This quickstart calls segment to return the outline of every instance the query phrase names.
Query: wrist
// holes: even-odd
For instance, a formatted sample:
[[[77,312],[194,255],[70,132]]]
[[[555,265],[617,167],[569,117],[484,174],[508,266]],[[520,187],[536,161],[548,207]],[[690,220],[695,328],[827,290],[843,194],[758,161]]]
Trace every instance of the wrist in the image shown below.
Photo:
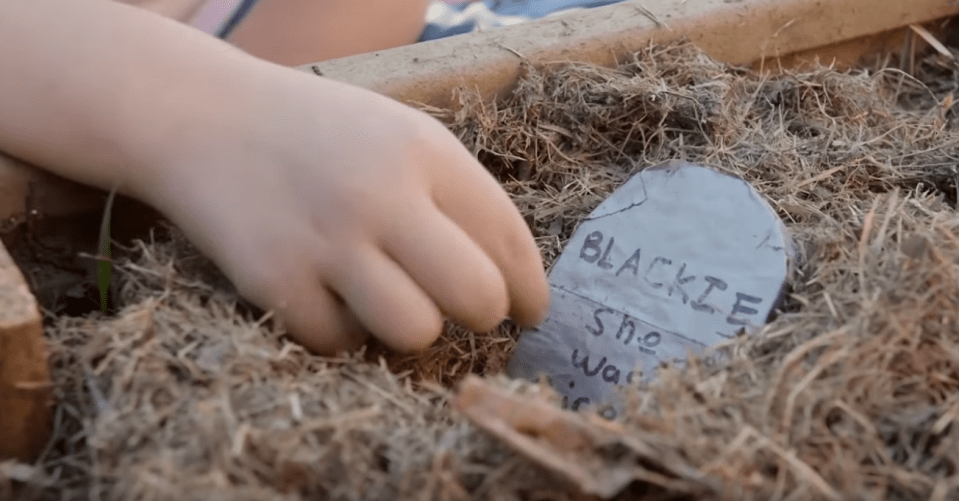
[[[0,58],[6,71],[0,72],[0,147],[4,152],[72,180],[109,190],[113,188],[152,202],[146,186],[162,177],[162,169],[170,165],[166,158],[189,140],[189,134],[199,134],[210,128],[210,115],[228,109],[232,93],[246,94],[257,72],[249,69],[259,61],[220,40],[161,16],[119,3],[82,0],[36,0],[32,2],[0,2],[0,42]]]
[[[196,65],[189,76],[166,80],[138,100],[147,104],[129,120],[129,127],[120,133],[130,152],[129,160],[131,168],[124,169],[117,178],[121,191],[140,199],[164,211],[171,201],[166,193],[189,188],[190,179],[200,175],[215,175],[217,150],[236,146],[235,138],[242,129],[249,129],[262,107],[259,102],[266,91],[269,71],[267,65],[250,56],[220,59],[207,65]]]

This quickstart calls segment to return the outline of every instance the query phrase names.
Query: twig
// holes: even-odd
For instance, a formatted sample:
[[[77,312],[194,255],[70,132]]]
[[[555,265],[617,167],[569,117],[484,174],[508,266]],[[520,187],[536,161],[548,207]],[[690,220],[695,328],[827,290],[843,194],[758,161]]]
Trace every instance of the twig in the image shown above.
[[[640,12],[652,21],[659,27],[663,27],[670,31],[674,31],[671,27],[663,21],[651,11],[643,5],[640,4],[635,6]]]
[[[908,27],[917,34],[938,52],[943,55],[951,59],[955,59],[955,55],[947,48],[927,30],[919,25],[912,24]]]
[[[844,169],[848,166],[844,164],[833,168],[826,171],[820,174],[797,184],[793,189],[798,189],[825,179],[840,171]]]
[[[527,58],[516,50],[509,47],[499,42],[495,42],[497,46],[512,53],[521,59],[526,60]]]

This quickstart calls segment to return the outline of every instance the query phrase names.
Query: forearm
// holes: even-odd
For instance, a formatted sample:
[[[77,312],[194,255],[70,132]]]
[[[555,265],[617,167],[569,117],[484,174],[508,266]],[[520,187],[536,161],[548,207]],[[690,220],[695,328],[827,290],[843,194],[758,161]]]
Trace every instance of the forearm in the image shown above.
[[[190,138],[249,113],[235,96],[256,94],[250,68],[260,62],[223,42],[158,15],[106,0],[5,0],[0,3],[0,149],[63,176],[103,188],[117,187],[131,195],[129,180],[162,168],[169,149],[194,140]],[[241,85],[246,92],[234,92]]]

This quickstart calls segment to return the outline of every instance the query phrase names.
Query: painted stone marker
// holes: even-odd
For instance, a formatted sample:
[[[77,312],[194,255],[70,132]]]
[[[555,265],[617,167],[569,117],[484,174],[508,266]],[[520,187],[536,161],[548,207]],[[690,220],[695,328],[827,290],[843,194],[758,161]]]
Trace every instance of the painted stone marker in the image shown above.
[[[780,298],[787,273],[791,247],[780,219],[752,186],[742,180],[696,164],[674,161],[643,170],[626,182],[581,223],[549,273],[552,301],[548,318],[540,327],[523,333],[507,368],[511,377],[534,379],[545,375],[563,398],[564,407],[579,409],[586,405],[605,406],[604,415],[615,414],[615,386],[650,380],[657,365],[667,361],[682,363],[691,352],[709,358],[708,349],[737,335],[743,329],[749,332],[764,324]]]

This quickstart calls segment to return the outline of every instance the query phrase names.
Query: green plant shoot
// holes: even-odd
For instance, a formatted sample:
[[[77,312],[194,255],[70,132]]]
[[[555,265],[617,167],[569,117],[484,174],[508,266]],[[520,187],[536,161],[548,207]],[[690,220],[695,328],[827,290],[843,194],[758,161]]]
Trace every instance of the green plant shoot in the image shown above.
[[[99,233],[99,246],[97,258],[97,275],[101,310],[105,312],[107,309],[107,297],[111,279],[112,263],[110,245],[110,230],[112,207],[116,193],[116,187],[109,194],[106,202]]]

